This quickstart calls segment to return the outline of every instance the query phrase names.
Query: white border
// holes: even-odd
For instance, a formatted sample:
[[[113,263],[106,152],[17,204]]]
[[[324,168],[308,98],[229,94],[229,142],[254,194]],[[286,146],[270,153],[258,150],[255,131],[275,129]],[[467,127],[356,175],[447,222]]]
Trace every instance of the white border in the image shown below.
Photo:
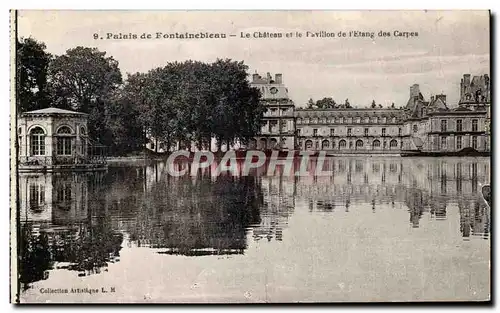
[[[182,1],[168,1],[168,5],[159,6],[158,1],[149,0],[133,1],[105,2],[101,0],[89,0],[77,2],[71,2],[62,0],[30,1],[25,0],[21,1],[2,1],[0,15],[2,24],[2,58],[0,75],[2,81],[0,88],[3,102],[0,108],[0,146],[3,147],[1,155],[1,198],[3,202],[2,211],[4,223],[0,251],[3,251],[0,268],[1,278],[2,312],[10,312],[14,310],[13,306],[8,304],[9,284],[9,240],[8,236],[9,204],[9,148],[9,100],[9,62],[10,58],[9,19],[9,9],[115,9],[175,9],[179,10],[196,9],[212,10],[219,9],[253,10],[274,9],[345,9],[391,9],[395,10],[426,9],[492,9],[493,14],[500,12],[500,1],[472,0],[464,1],[460,0],[448,1],[425,0],[415,1],[411,3],[400,1],[363,1],[357,0],[328,2],[315,0],[301,1],[287,1],[279,4],[264,0],[253,0],[249,2],[239,2],[227,0],[197,1],[186,0]],[[123,310],[123,307],[111,307],[90,307],[84,308],[97,312]],[[496,65],[492,74],[494,85],[494,96],[493,105],[495,105],[499,83],[496,77]],[[455,306],[451,308],[437,307],[435,308],[416,308],[420,310],[433,311],[456,310]],[[337,311],[364,310],[369,308],[364,308],[331,307]],[[250,309],[267,310],[276,310],[278,307],[256,307]],[[163,310],[177,310],[177,307],[154,307]],[[495,32],[491,46],[498,40],[498,32]],[[494,157],[498,156],[498,143],[495,143]],[[498,109],[493,111],[495,120],[500,113]],[[498,225],[496,216],[500,214],[495,213],[494,227]],[[495,124],[495,137],[500,126]],[[227,309],[240,309],[240,307],[227,307]],[[77,308],[75,307],[64,307],[63,310]],[[192,307],[188,310],[199,309],[203,307]],[[494,298],[498,299],[498,292],[495,292]],[[496,53],[490,57],[496,60]],[[53,310],[53,306],[44,309]],[[211,307],[217,310],[221,307]],[[495,178],[494,186],[498,183]],[[476,310],[468,307],[467,310]],[[496,274],[494,278],[498,283]],[[310,309],[304,307],[298,309]],[[385,310],[385,306],[379,308]],[[496,204],[500,198],[495,200]],[[497,254],[495,249],[495,260]],[[131,307],[137,309],[142,307]],[[407,307],[397,308],[402,309]]]

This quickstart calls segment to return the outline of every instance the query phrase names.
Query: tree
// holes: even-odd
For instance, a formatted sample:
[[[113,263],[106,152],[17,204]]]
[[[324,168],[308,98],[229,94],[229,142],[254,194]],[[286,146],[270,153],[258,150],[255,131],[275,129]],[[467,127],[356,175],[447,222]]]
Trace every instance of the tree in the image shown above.
[[[316,106],[319,108],[328,109],[337,107],[336,106],[336,102],[330,97],[326,97],[316,102]]]
[[[376,108],[376,104],[375,100],[373,100],[371,106],[371,108]]]
[[[392,102],[391,107],[393,109],[395,109],[395,105],[394,102]]]
[[[379,108],[383,108],[382,104],[379,104]]]
[[[97,48],[77,47],[72,49],[67,50],[65,54],[54,58],[49,67],[50,84],[50,88],[55,106],[62,107],[67,107],[77,111],[84,112],[89,114],[89,135],[93,138],[106,144],[111,144],[110,139],[106,134],[104,122],[107,111],[106,107],[114,93],[122,83],[122,79],[120,71],[118,67],[118,62],[111,57],[106,57],[106,52],[100,52]]]
[[[44,43],[37,41],[31,38],[21,38],[17,45],[17,59],[19,80],[17,85],[19,100],[19,111],[22,112],[44,108],[50,106],[50,100],[47,91],[47,74],[49,63],[51,59],[51,55],[45,51],[46,47]]]
[[[260,101],[260,91],[250,86],[247,76],[248,67],[242,62],[233,61],[229,59],[219,59],[211,64],[208,77],[210,89],[209,95],[212,111],[212,123],[211,127],[212,133],[217,139],[219,151],[223,142],[230,144],[238,140],[245,143],[259,132],[263,122],[262,118],[266,109]]]
[[[315,105],[315,103],[312,98],[310,98],[307,103],[307,109],[313,109],[313,108]]]
[[[344,108],[351,108],[351,106],[348,99],[346,99],[345,102],[344,106],[346,107]]]

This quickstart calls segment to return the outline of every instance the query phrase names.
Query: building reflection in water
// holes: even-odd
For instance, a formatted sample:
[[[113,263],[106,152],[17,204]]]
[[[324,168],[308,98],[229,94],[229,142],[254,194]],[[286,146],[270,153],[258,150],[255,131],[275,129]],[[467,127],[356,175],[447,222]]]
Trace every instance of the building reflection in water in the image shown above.
[[[98,194],[103,174],[65,173],[47,173],[43,174],[19,174],[20,236],[19,246],[21,262],[19,264],[20,281],[23,289],[29,288],[30,283],[48,278],[49,270],[62,268],[78,272],[79,277],[101,272],[109,263],[118,261],[122,240],[122,235],[113,231],[110,225],[110,217],[105,213],[106,209],[104,202],[94,201],[89,209],[89,195],[99,198]]]
[[[330,174],[326,176],[297,176],[285,174],[279,166],[277,175],[266,175],[267,164],[250,172],[250,176],[233,175],[229,173],[215,174],[215,167],[199,170],[197,176],[169,177],[165,162],[154,162],[132,166],[110,167],[107,173],[31,174],[20,174],[21,255],[20,276],[25,288],[31,283],[46,278],[51,269],[63,268],[87,275],[106,270],[108,263],[118,261],[122,242],[132,247],[149,247],[163,254],[193,256],[244,254],[250,240],[264,245],[267,241],[286,241],[286,229],[295,209],[304,208],[311,214],[324,214],[347,213],[367,209],[370,215],[385,210],[407,210],[409,227],[420,228],[423,215],[439,222],[452,216],[451,212],[459,212],[461,236],[467,240],[474,237],[489,238],[490,226],[490,211],[479,198],[480,184],[489,182],[490,173],[489,160],[484,158],[409,158],[348,157],[326,159],[322,170]],[[306,166],[312,174],[318,164],[312,158]],[[190,164],[180,162],[176,167],[189,169]],[[295,162],[293,172],[299,167]]]
[[[489,160],[484,158],[357,158],[332,158],[327,160],[324,165],[324,170],[332,172],[331,176],[323,177],[299,177],[296,189],[297,193],[295,201],[307,200],[309,211],[332,212],[343,207],[347,213],[351,208],[363,203],[369,204],[374,214],[380,205],[393,208],[403,206],[408,210],[410,225],[414,228],[420,227],[420,221],[424,214],[429,214],[430,218],[437,220],[443,220],[447,218],[447,210],[450,205],[459,206],[462,234],[464,238],[470,237],[466,228],[477,234],[487,236],[489,228],[489,214],[488,209],[481,200],[478,193],[480,183],[488,183],[490,175]],[[472,213],[467,206],[476,208]]]

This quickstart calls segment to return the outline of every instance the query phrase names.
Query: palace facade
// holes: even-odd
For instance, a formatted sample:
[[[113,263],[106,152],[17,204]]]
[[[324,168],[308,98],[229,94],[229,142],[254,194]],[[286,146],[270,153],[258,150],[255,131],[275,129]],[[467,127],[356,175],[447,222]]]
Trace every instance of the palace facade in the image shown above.
[[[268,109],[264,117],[265,123],[258,137],[250,141],[249,148],[266,149],[325,151],[329,154],[370,154],[427,155],[468,154],[473,153],[490,154],[490,81],[488,75],[475,76],[471,79],[470,74],[465,74],[461,82],[459,106],[449,106],[444,95],[431,96],[428,102],[424,97],[417,83],[410,87],[407,105],[399,109],[394,106],[387,108],[357,108],[349,105],[347,99],[345,105],[332,109],[310,109],[296,108],[294,103],[288,96],[288,90],[284,84],[282,74],[276,74],[274,80],[269,72],[265,78],[257,74],[253,74],[251,84],[262,92],[262,100]]]

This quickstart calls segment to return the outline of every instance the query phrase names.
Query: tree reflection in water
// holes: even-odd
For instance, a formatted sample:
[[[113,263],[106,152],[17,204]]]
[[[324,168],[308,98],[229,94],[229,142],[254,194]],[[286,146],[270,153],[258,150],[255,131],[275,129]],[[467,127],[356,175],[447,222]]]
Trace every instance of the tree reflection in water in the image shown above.
[[[106,211],[106,202],[94,201],[89,211],[88,201],[88,193],[96,195],[100,192],[90,186],[99,186],[98,180],[102,175],[95,174],[91,175],[71,173],[66,175],[48,173],[34,175],[20,175],[21,195],[26,195],[20,199],[21,219],[21,230],[19,244],[20,254],[19,271],[20,275],[19,279],[23,290],[29,288],[31,283],[48,278],[50,270],[62,268],[78,272],[78,276],[83,276],[98,273],[111,262],[119,260],[119,253],[124,236],[112,229],[109,215],[100,213]]]
[[[246,240],[246,234],[249,226],[260,222],[260,210],[263,200],[258,181],[256,177],[235,177],[226,175],[217,177],[214,181],[211,177],[200,177],[193,181],[190,177],[181,177],[177,178],[169,177],[153,186],[151,192],[145,200],[137,215],[136,222],[128,231],[130,235],[130,241],[138,246],[145,246],[153,248],[163,249],[158,253],[167,254],[179,254],[189,256],[232,254],[242,254],[247,245]]]
[[[51,268],[53,262],[49,250],[48,236],[44,233],[36,234],[33,231],[33,226],[30,224],[23,224],[21,227],[21,237],[19,241],[20,256],[19,269],[19,280],[23,291],[29,288],[30,283],[49,278],[47,270]]]

